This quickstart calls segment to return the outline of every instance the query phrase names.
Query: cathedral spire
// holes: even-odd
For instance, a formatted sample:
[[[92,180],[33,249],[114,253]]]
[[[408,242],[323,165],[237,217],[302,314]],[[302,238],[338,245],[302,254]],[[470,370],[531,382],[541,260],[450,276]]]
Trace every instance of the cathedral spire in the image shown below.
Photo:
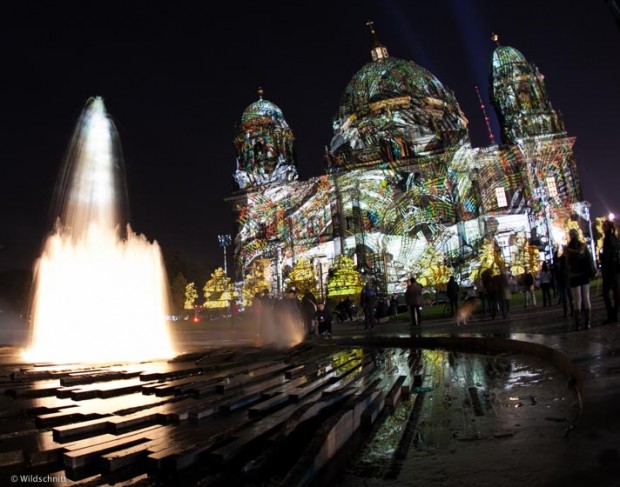
[[[373,61],[384,59],[389,57],[389,55],[386,47],[382,45],[377,36],[376,32],[374,28],[374,21],[369,20],[365,23],[370,29],[372,40],[373,48],[371,51]]]

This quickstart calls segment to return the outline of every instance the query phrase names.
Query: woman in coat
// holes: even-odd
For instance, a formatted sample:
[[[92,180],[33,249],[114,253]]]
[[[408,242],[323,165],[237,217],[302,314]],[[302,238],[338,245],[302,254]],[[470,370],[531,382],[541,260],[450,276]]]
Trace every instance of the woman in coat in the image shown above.
[[[564,248],[568,269],[569,281],[573,302],[576,330],[580,329],[582,323],[581,314],[583,312],[584,318],[583,323],[588,330],[591,326],[590,280],[595,276],[595,270],[591,254],[588,249],[585,243],[579,239],[579,231],[572,228],[569,232],[569,242]]]

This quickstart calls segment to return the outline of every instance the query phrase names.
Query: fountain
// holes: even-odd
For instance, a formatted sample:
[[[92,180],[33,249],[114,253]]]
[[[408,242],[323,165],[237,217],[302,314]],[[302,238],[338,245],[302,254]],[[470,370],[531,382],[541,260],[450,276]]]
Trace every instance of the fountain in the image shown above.
[[[32,324],[30,346],[24,357],[30,361],[65,363],[136,361],[172,357],[174,353],[167,327],[168,297],[166,277],[159,246],[142,235],[136,235],[128,225],[124,234],[122,216],[125,183],[120,154],[116,145],[117,133],[100,97],[88,101],[79,119],[57,187],[58,217],[54,231],[47,239],[35,269],[31,316]]]

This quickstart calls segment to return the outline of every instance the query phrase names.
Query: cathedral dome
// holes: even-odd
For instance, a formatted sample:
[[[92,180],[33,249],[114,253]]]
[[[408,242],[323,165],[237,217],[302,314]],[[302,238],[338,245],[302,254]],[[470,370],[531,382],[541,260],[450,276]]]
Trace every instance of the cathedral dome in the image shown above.
[[[281,109],[276,105],[268,100],[264,100],[262,97],[248,106],[244,111],[241,118],[242,124],[268,124],[282,128],[288,128],[288,125],[284,117]]]
[[[259,99],[248,106],[242,114],[241,121],[236,130],[234,141],[237,163],[237,169],[233,176],[240,189],[262,186],[266,184],[286,182],[296,180],[298,176],[295,165],[294,142],[294,135],[286,121],[280,108],[273,103],[263,99],[263,89],[258,88]]]
[[[431,72],[412,61],[389,57],[384,47],[381,56],[372,56],[376,59],[362,67],[353,77],[345,89],[339,109],[333,123],[334,135],[329,149],[336,165],[393,161],[444,150],[467,141],[467,120],[461,110],[455,97]]]
[[[510,74],[516,70],[528,72],[533,72],[532,67],[523,54],[518,50],[509,46],[498,46],[494,51],[492,57],[492,77],[500,77]]]
[[[459,112],[457,103],[452,94],[447,91],[436,77],[426,69],[411,61],[389,57],[366,64],[355,74],[347,86],[344,93],[339,111],[339,117],[346,117],[353,113],[362,113],[368,111],[373,103],[405,97],[409,97],[414,104],[418,102],[425,103],[425,100],[432,100],[435,104],[452,108]]]

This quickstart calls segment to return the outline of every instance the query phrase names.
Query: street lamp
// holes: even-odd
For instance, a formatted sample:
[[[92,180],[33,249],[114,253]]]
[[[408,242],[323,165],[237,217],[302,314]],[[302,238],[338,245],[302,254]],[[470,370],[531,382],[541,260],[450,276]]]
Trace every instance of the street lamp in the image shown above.
[[[232,244],[232,238],[230,234],[220,234],[222,235],[218,235],[218,239],[219,245],[223,248],[224,260],[224,272],[226,276],[227,274],[227,253],[226,248]]]

